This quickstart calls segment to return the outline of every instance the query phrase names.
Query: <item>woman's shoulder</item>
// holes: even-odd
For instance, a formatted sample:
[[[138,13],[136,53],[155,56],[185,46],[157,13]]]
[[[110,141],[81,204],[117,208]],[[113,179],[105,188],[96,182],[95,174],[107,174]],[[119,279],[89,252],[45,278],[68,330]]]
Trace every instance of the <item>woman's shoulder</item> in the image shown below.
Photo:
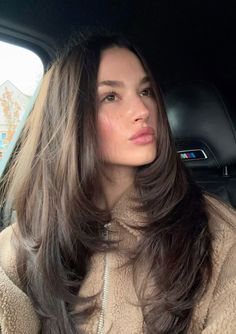
[[[212,236],[213,264],[213,276],[218,277],[215,292],[222,289],[223,286],[227,286],[229,283],[234,286],[234,289],[236,289],[236,212],[234,208],[218,199],[210,196],[206,196],[206,200],[208,209],[209,223],[209,229]]]
[[[38,333],[40,327],[38,318],[33,308],[30,300],[22,290],[20,285],[16,267],[16,250],[14,244],[14,237],[17,233],[17,224],[13,224],[3,230],[0,234],[0,308],[3,312],[0,312],[0,327],[3,331],[3,333],[25,333],[29,334],[34,333]]]
[[[40,329],[40,322],[38,317],[36,314],[31,302],[29,298],[13,281],[7,274],[5,270],[0,266],[0,326],[0,333],[2,328],[3,333],[25,333],[23,334],[39,333]],[[9,228],[4,234],[8,236]]]
[[[209,195],[205,195],[206,206],[208,215],[210,232],[212,233],[213,238],[220,238],[226,235],[228,238],[232,238],[232,242],[236,242],[236,211],[233,207],[219,199],[214,196]]]
[[[1,253],[3,252],[1,251],[5,249],[5,247],[9,247],[9,243],[10,244],[12,239],[13,233],[15,233],[17,229],[17,223],[14,223],[9,226],[4,228],[0,233],[0,237]]]
[[[234,208],[213,196],[207,195],[205,197],[209,228],[212,238],[212,276],[209,282],[208,287],[201,300],[197,305],[195,311],[195,321],[193,324],[202,328],[201,333],[207,334],[212,333],[226,333],[230,334],[236,332],[236,320],[235,316],[236,294],[236,212]]]
[[[18,228],[16,223],[5,228],[0,234],[0,266],[1,268],[6,274],[14,283],[18,283],[18,277],[16,267],[16,250],[14,240],[17,233]]]

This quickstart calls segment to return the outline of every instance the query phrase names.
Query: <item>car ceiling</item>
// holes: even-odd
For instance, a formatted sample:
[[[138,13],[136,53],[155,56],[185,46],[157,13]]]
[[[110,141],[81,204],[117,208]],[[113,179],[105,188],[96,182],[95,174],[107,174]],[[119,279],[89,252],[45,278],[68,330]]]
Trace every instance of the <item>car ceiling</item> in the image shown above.
[[[101,0],[93,1],[79,0],[75,1],[51,0],[0,0],[0,38],[4,40],[12,40],[30,47],[40,54],[46,63],[54,54],[55,50],[66,42],[71,34],[85,27],[101,27],[123,32],[132,36],[143,50],[146,56],[151,63],[164,88],[182,80],[200,79],[212,81],[227,95],[229,102],[236,106],[234,90],[236,82],[235,50],[236,8],[233,1],[203,0],[189,0],[179,1],[163,0],[129,1]]]

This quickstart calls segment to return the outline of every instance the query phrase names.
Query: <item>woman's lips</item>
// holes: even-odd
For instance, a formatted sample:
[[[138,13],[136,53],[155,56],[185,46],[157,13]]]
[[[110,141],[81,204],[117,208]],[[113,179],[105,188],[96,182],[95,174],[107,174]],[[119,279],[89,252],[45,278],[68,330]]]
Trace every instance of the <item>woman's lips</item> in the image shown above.
[[[143,145],[151,143],[154,141],[155,135],[154,129],[150,127],[146,127],[139,130],[132,136],[131,136],[130,140],[134,143]]]

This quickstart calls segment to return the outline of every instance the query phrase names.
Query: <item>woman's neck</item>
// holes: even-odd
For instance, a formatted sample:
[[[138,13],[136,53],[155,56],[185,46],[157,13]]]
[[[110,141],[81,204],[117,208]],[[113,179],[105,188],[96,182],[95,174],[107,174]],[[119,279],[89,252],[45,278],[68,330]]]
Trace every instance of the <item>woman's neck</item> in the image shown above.
[[[101,183],[103,192],[103,196],[97,199],[97,205],[101,208],[107,208],[112,209],[115,204],[127,189],[131,187],[134,182],[134,168],[128,167],[117,167],[106,166],[103,173],[101,176]]]

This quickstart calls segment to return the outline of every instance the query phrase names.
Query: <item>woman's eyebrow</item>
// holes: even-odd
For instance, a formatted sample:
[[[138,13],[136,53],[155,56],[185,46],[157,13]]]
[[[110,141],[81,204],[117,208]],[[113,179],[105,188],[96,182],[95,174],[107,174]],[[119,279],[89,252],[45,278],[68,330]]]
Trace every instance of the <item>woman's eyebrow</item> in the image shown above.
[[[103,81],[102,81],[98,83],[98,87],[104,86],[119,87],[123,87],[124,85],[125,84],[121,81],[113,80],[105,80]]]
[[[104,86],[117,87],[124,87],[124,83],[122,81],[114,80],[106,80],[102,81],[98,83],[98,87]],[[150,82],[150,80],[148,76],[143,77],[140,81],[140,84],[144,84],[145,83]]]
[[[144,76],[142,80],[141,78],[140,84],[149,83],[151,81],[149,77],[147,76],[145,76],[145,78]]]

